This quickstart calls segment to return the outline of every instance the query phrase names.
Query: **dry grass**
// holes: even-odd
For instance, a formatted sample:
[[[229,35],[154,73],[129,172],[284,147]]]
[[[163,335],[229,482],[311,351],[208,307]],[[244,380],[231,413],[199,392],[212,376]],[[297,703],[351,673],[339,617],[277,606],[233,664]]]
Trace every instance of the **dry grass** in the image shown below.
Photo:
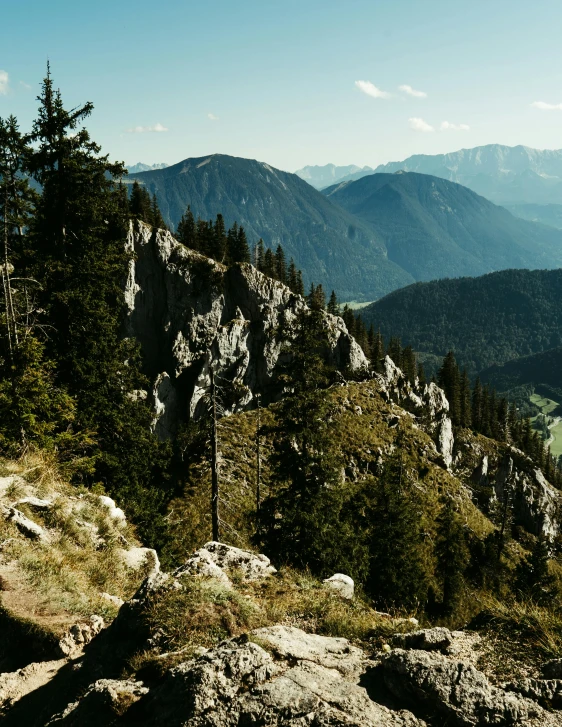
[[[64,481],[51,457],[35,452],[27,452],[19,461],[2,461],[3,476],[18,475],[6,493],[5,502],[14,502],[26,495],[52,500],[55,506],[45,511],[38,511],[25,505],[17,506],[27,517],[49,530],[50,542],[40,543],[31,541],[18,532],[12,524],[0,520],[0,542],[11,539],[0,551],[0,568],[11,591],[3,600],[12,607],[14,615],[24,615],[26,608],[30,614],[37,614],[46,619],[50,614],[57,623],[64,623],[63,613],[71,620],[77,616],[88,616],[95,612],[110,621],[116,614],[116,606],[99,596],[102,591],[126,600],[133,594],[143,577],[144,573],[131,573],[123,563],[118,550],[126,542],[137,545],[133,530],[128,526],[124,528],[113,522],[97,496],[82,488],[74,488]]]

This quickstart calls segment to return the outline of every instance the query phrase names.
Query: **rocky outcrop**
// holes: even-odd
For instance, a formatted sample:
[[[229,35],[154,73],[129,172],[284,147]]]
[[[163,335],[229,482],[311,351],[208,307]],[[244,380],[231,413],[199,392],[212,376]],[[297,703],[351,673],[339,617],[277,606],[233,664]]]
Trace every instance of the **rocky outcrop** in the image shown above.
[[[155,231],[141,223],[132,223],[127,240],[127,250],[135,255],[130,265],[125,294],[128,311],[126,333],[141,342],[148,372],[155,383],[153,394],[156,412],[154,426],[160,437],[169,436],[177,422],[177,416],[198,415],[200,401],[209,385],[211,368],[220,376],[235,383],[238,395],[225,407],[229,411],[241,410],[250,405],[257,392],[266,398],[275,396],[279,368],[283,361],[283,332],[289,329],[297,314],[306,307],[305,299],[292,293],[286,286],[263,275],[249,264],[236,265],[229,268],[189,250],[175,240],[168,231]],[[326,347],[324,352],[327,361],[341,368],[356,370],[367,367],[367,361],[360,347],[348,332],[341,318],[327,314],[324,320]]]
[[[261,554],[254,554],[244,550],[218,542],[211,541],[195,552],[184,564],[174,571],[173,575],[176,579],[184,575],[196,575],[213,578],[230,585],[229,573],[234,572],[245,581],[254,581],[262,579],[274,574],[276,570],[271,564],[269,558]]]
[[[117,719],[143,696],[148,693],[148,689],[140,682],[125,680],[102,679],[92,684],[80,700],[69,705],[63,713],[52,718],[46,725],[65,727],[97,727],[114,724]]]
[[[354,589],[355,585],[352,578],[344,574],[338,573],[323,581],[325,586],[342,597],[349,600],[353,599],[354,595]]]
[[[347,640],[308,635],[298,629],[279,626],[255,631],[250,635],[227,641],[196,659],[184,663],[171,670],[162,684],[138,704],[136,715],[145,715],[140,724],[153,726],[165,724],[171,727],[186,725],[193,727],[237,727],[241,725],[312,725],[319,727],[421,727],[426,723],[406,711],[389,709],[371,699],[366,688],[358,684],[364,665],[364,657],[361,651],[351,646]]]
[[[429,713],[437,712],[445,716],[452,724],[464,727],[476,727],[480,725],[513,725],[539,716],[542,711],[537,704],[518,695],[492,686],[483,674],[470,664],[452,659],[440,654],[417,650],[409,651],[397,649],[383,659],[383,667],[385,684],[395,697],[408,704],[419,705]]]

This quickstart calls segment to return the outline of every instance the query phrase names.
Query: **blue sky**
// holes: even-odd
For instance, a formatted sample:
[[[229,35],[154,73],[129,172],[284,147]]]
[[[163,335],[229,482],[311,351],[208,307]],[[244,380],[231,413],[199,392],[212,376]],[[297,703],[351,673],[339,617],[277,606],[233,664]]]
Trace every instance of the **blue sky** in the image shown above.
[[[127,162],[174,162],[215,152],[256,158],[292,172],[305,164],[376,164],[420,153],[431,154],[489,143],[520,144],[542,148],[562,148],[562,3],[558,0],[296,0],[160,0],[99,0],[87,3],[74,0],[4,0],[1,13],[0,72],[0,117],[15,113],[24,129],[32,122],[47,58],[51,61],[53,75],[68,107],[92,100],[96,109],[88,124],[94,138],[115,158]]]

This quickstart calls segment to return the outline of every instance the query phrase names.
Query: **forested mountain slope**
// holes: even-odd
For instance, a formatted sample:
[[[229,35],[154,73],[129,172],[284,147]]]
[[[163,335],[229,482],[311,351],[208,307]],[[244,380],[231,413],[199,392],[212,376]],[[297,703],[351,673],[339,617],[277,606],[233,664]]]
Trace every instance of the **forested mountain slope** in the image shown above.
[[[502,365],[496,365],[488,368],[481,372],[481,378],[484,383],[488,383],[499,391],[508,391],[520,386],[530,385],[534,387],[545,385],[552,389],[559,391],[562,397],[562,346],[539,353],[509,361]]]
[[[414,280],[412,276],[388,259],[385,246],[368,226],[332,202],[296,175],[284,172],[257,161],[216,154],[206,157],[186,160],[165,169],[130,175],[129,181],[137,180],[156,196],[165,221],[174,229],[189,204],[194,215],[208,220],[222,214],[228,228],[235,222],[244,227],[250,244],[255,244],[260,237],[273,250],[281,243],[288,258],[292,257],[303,273],[306,287],[312,282],[323,285],[327,290],[335,289],[342,300],[359,299],[368,300],[377,298]]]
[[[324,194],[348,211],[368,224],[385,245],[390,259],[409,273],[417,280],[476,275],[508,268],[554,268],[562,265],[562,231],[520,219],[461,185],[433,176],[423,174],[402,172],[393,174],[373,174],[354,182],[347,182],[324,190]]]
[[[452,348],[463,366],[467,366],[472,375],[493,364],[502,364],[511,359],[547,350],[562,345],[562,270],[545,271],[505,270],[480,277],[418,283],[393,293],[363,309],[362,314],[367,324],[371,323],[386,336],[398,336],[417,351],[431,353],[441,356]]]

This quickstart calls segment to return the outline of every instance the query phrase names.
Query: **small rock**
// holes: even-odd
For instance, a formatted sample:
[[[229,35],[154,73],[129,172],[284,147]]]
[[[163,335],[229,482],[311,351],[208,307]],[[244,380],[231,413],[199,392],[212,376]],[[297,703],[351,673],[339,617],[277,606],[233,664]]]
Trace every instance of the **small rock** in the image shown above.
[[[217,542],[213,541],[207,543],[204,547],[198,550],[187,560],[185,564],[176,570],[173,575],[177,578],[186,574],[214,578],[221,581],[227,585],[231,585],[227,572],[234,571],[241,575],[245,581],[255,581],[272,575],[276,570],[265,555],[253,553]]]
[[[394,646],[406,649],[416,649],[428,651],[437,651],[446,649],[451,645],[453,638],[449,629],[440,627],[429,629],[424,629],[404,634],[397,634],[393,636],[392,641]]]
[[[80,700],[69,705],[63,713],[52,718],[46,725],[57,725],[67,727],[98,727],[111,724],[131,706],[149,692],[148,688],[144,687],[143,683],[130,680],[101,679],[90,686]]]
[[[127,550],[123,549],[119,549],[118,554],[124,564],[131,570],[136,571],[148,566],[150,568],[149,575],[154,575],[160,571],[160,564],[158,556],[155,550],[148,548],[134,547]]]
[[[99,502],[108,509],[110,518],[119,522],[123,524],[126,523],[126,517],[124,512],[121,508],[117,507],[115,501],[111,498],[107,496],[99,496]]]
[[[24,505],[36,510],[48,510],[53,508],[53,502],[49,500],[41,499],[34,497],[26,497],[21,499],[14,503],[13,507]]]
[[[101,592],[100,595],[101,598],[111,603],[119,608],[124,604],[124,600],[118,597],[105,592]]]
[[[13,522],[23,535],[32,539],[42,542],[49,542],[49,535],[47,531],[36,523],[28,518],[20,511],[13,507],[6,508],[0,505],[2,514],[6,520]]]
[[[352,578],[344,574],[336,573],[331,577],[323,581],[326,587],[337,593],[343,598],[350,600],[354,598],[354,582]]]
[[[64,655],[74,658],[82,652],[84,646],[91,642],[94,637],[105,627],[105,623],[102,617],[96,615],[92,615],[87,623],[78,623],[72,626],[59,642],[59,647]]]

